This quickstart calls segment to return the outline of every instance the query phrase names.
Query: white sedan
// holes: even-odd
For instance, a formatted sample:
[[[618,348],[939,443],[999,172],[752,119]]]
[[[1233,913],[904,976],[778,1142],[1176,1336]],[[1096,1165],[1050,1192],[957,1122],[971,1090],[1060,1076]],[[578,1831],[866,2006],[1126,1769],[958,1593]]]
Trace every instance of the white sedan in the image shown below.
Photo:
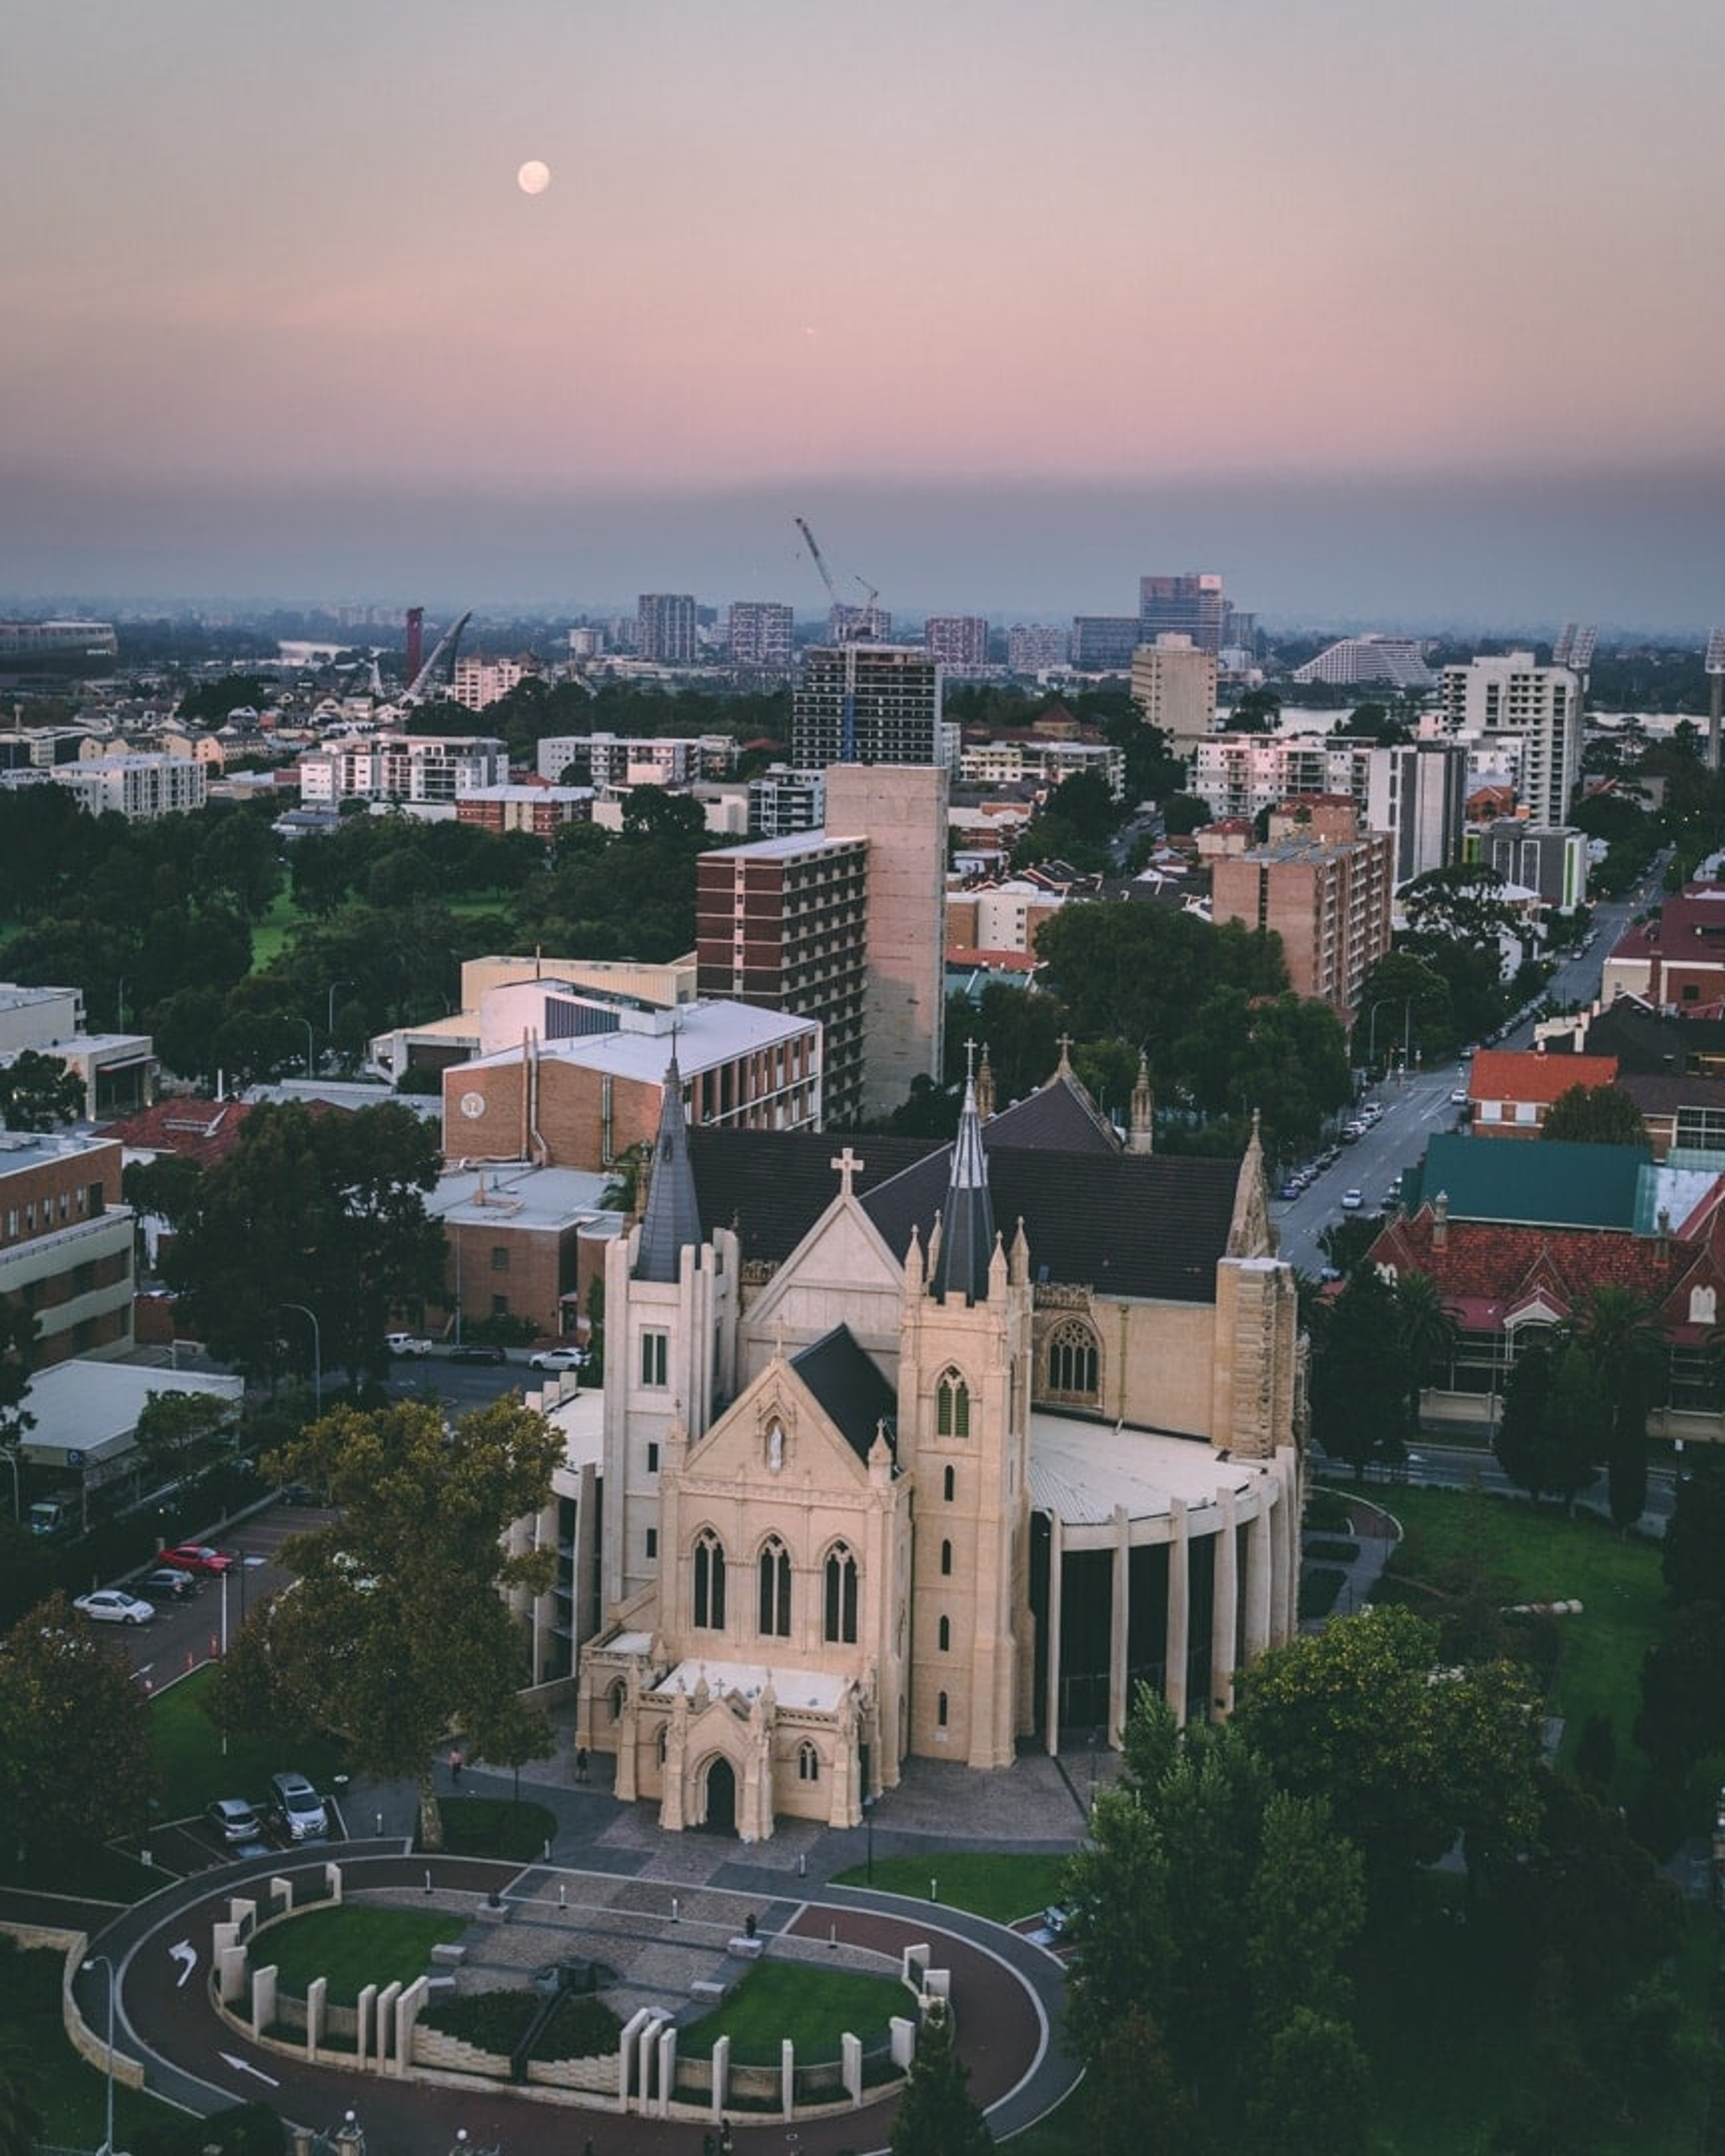
[[[1363,1204],[1363,1191],[1358,1188],[1351,1188],[1343,1193],[1341,1201],[1343,1210],[1352,1212],[1361,1210]]]
[[[73,1607],[94,1621],[136,1625],[153,1621],[157,1613],[151,1604],[116,1589],[96,1590],[75,1599]]]
[[[585,1351],[572,1347],[557,1347],[534,1353],[530,1358],[530,1367],[535,1369],[548,1371],[579,1370],[587,1360]]]

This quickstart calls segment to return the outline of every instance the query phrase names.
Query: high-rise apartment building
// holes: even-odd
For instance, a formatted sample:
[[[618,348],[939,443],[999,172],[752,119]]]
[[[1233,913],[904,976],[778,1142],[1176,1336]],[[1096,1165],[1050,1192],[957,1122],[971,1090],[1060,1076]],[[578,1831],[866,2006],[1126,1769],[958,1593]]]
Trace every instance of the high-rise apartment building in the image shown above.
[[[526,670],[518,662],[506,660],[495,660],[465,656],[456,658],[452,677],[453,699],[468,710],[480,711],[499,701],[521,681]]]
[[[1353,803],[1318,798],[1272,818],[1270,843],[1236,856],[1219,856],[1213,865],[1212,906],[1215,921],[1232,921],[1280,935],[1291,988],[1297,995],[1327,1002],[1347,1025],[1358,1014],[1363,984],[1372,965],[1390,948],[1392,841],[1388,833],[1358,830],[1353,835],[1339,835],[1358,821]]]
[[[729,607],[727,632],[729,654],[733,665],[780,667],[791,664],[793,649],[793,613],[789,604],[760,601],[735,601]]]
[[[865,838],[833,839],[818,829],[706,854],[696,863],[696,992],[702,999],[721,999],[820,1020],[823,1029],[823,1124],[829,1127],[853,1125],[860,1116],[863,1095],[869,843]]]
[[[892,613],[873,603],[852,603],[839,602],[830,607],[829,616],[829,640],[835,644],[855,639],[891,640],[893,631]]]
[[[1151,644],[1164,632],[1186,635],[1196,647],[1214,657],[1230,639],[1226,634],[1229,611],[1221,575],[1213,572],[1190,572],[1176,575],[1147,575],[1141,578],[1137,641]]]
[[[798,770],[816,770],[842,762],[930,765],[942,754],[942,690],[939,664],[922,648],[850,640],[837,645],[813,647],[804,654],[801,678],[793,697],[791,762]]]
[[[1521,744],[1520,798],[1532,822],[1558,827],[1568,822],[1570,799],[1580,775],[1584,698],[1581,676],[1569,667],[1538,665],[1531,651],[1516,651],[1444,668],[1441,711],[1449,734],[1472,733],[1489,746],[1509,741]]]
[[[978,670],[988,664],[988,624],[985,617],[969,615],[950,616],[929,616],[924,623],[924,636],[929,653],[942,666],[950,670]]]
[[[1368,752],[1365,802],[1368,823],[1374,829],[1392,832],[1394,842],[1394,880],[1398,886],[1435,869],[1447,866],[1461,858],[1468,778],[1466,752],[1457,743],[1424,742],[1394,747],[1373,747]]]
[[[694,595],[681,593],[642,593],[637,604],[636,644],[639,656],[656,663],[675,665],[693,665],[697,656],[696,608]]]
[[[1199,647],[1189,635],[1177,632],[1162,632],[1153,641],[1138,645],[1131,656],[1131,694],[1146,723],[1161,728],[1168,735],[1173,753],[1185,756],[1211,733],[1215,717],[1218,667],[1214,653]]]
[[[1012,673],[1032,675],[1065,667],[1070,661],[1070,631],[1056,624],[1015,624],[1008,630],[1008,667]]]

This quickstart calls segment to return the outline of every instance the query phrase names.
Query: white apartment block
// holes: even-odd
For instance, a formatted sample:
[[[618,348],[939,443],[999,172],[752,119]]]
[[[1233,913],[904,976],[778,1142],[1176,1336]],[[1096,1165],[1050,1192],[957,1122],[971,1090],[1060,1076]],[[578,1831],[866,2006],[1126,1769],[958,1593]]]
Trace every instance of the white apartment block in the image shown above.
[[[503,785],[508,779],[508,751],[501,738],[478,737],[390,735],[328,742],[302,755],[298,766],[302,804],[336,806],[343,799],[398,800],[413,803],[452,803],[472,791]]]
[[[479,711],[499,701],[519,684],[528,670],[515,660],[461,657],[455,661],[452,686],[454,700],[469,710]]]
[[[82,807],[93,814],[117,813],[130,821],[144,821],[201,808],[207,799],[209,765],[195,758],[161,755],[124,755],[53,767],[52,780],[70,789]]]
[[[924,623],[924,640],[930,654],[945,669],[968,671],[983,670],[988,664],[988,625],[987,618],[972,615],[928,616]]]
[[[1115,799],[1123,796],[1125,783],[1125,752],[1111,745],[1066,741],[995,742],[960,748],[957,773],[962,783],[988,787],[1011,787],[1028,783],[1052,786],[1078,772],[1094,771],[1105,778]]]
[[[793,657],[793,611],[790,604],[762,601],[732,601],[728,610],[727,644],[732,665],[761,666],[789,666]]]
[[[1218,818],[1251,819],[1294,794],[1346,795],[1365,801],[1372,744],[1363,741],[1337,742],[1328,735],[1264,735],[1240,733],[1214,735],[1192,747],[1190,790],[1205,798]]]
[[[689,786],[705,778],[723,778],[736,766],[737,742],[726,737],[622,737],[607,732],[586,735],[544,737],[537,745],[536,767],[539,775],[556,784],[571,764],[587,764],[595,791],[643,785]]]
[[[1444,668],[1442,687],[1443,723],[1448,735],[1476,734],[1488,747],[1500,741],[1517,741],[1522,747],[1520,802],[1535,824],[1558,827],[1567,824],[1569,801],[1579,776],[1583,725],[1583,691],[1580,675],[1568,667],[1538,665],[1530,651],[1517,651]]]
[[[1070,662],[1070,634],[1068,628],[1059,624],[1014,624],[1007,632],[1009,670],[1015,674],[1032,675],[1065,669]]]
[[[1142,644],[1132,652],[1130,692],[1146,723],[1163,729],[1170,737],[1173,751],[1185,756],[1212,733],[1216,710],[1218,665],[1215,655],[1196,646],[1189,635],[1164,631],[1153,644]]]

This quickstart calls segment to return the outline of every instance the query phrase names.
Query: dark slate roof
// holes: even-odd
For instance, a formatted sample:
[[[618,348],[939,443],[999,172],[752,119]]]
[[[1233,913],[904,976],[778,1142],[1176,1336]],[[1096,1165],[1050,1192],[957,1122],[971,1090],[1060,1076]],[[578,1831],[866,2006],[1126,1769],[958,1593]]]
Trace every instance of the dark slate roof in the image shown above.
[[[1238,1162],[1175,1156],[1081,1153],[1003,1147],[989,1152],[989,1177],[995,1217],[1009,1241],[1023,1219],[1034,1279],[1133,1298],[1209,1302],[1215,1298],[1215,1265],[1225,1253],[1240,1173]],[[926,1244],[947,1190],[943,1158],[937,1156],[868,1194],[864,1207],[895,1252],[906,1250],[913,1226]]]
[[[983,1127],[983,1145],[990,1152],[999,1147],[1053,1147],[1065,1151],[1090,1151],[1115,1155],[1122,1149],[1117,1137],[1077,1082],[1062,1073],[1034,1093],[999,1112]]]
[[[1409,1213],[1433,1202],[1440,1192],[1447,1194],[1449,1218],[1550,1226],[1633,1229],[1640,1168],[1652,1158],[1651,1147],[1477,1137],[1459,1132],[1434,1136],[1421,1164],[1404,1177],[1403,1201]]]
[[[1693,1075],[1662,1074],[1620,1075],[1618,1087],[1630,1095],[1644,1115],[1674,1114],[1683,1110],[1707,1109],[1716,1111],[1725,1106],[1725,1079]]]
[[[791,1366],[859,1457],[865,1460],[884,1422],[889,1446],[896,1452],[896,1396],[893,1389],[845,1326],[841,1323],[789,1358]]]
[[[830,1165],[847,1142],[844,1136],[832,1133],[761,1132],[696,1127],[690,1134],[690,1152],[701,1219],[711,1228],[733,1228],[738,1235],[742,1260],[778,1264],[788,1256],[838,1192],[840,1179]],[[855,1134],[848,1142],[863,1164],[854,1176],[853,1187],[860,1194],[934,1153],[945,1159],[945,1146],[928,1139]]]

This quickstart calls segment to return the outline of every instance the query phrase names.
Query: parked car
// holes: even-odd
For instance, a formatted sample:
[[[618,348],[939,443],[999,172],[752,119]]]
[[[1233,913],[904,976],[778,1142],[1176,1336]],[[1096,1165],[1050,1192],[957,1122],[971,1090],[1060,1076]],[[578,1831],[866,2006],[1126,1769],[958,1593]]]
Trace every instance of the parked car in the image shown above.
[[[235,1560],[233,1554],[210,1546],[188,1543],[164,1549],[159,1555],[162,1566],[199,1574],[221,1575],[233,1568]]]
[[[162,1567],[147,1573],[131,1584],[136,1594],[154,1603],[186,1601],[202,1593],[203,1582],[189,1571],[172,1567]]]
[[[157,1614],[152,1604],[118,1589],[100,1589],[74,1599],[73,1606],[93,1621],[119,1623],[132,1626],[153,1620]]]
[[[328,1834],[329,1824],[325,1804],[305,1774],[290,1770],[274,1774],[271,1783],[273,1810],[280,1826],[291,1841],[321,1839]]]
[[[386,1335],[386,1345],[392,1356],[400,1358],[421,1358],[431,1356],[433,1351],[433,1342],[429,1338],[396,1331]]]
[[[557,1347],[536,1353],[530,1357],[530,1367],[535,1369],[548,1371],[562,1371],[582,1368],[587,1358],[585,1351],[572,1347]]]
[[[1464,1106],[1467,1105],[1470,1098],[1469,1091],[1465,1086],[1451,1090],[1450,1099],[1451,1105]]]
[[[216,1799],[207,1807],[206,1819],[223,1842],[231,1845],[254,1845],[262,1847],[264,1828],[254,1806],[245,1800],[233,1797]]]
[[[504,1349],[496,1344],[480,1342],[465,1342],[454,1345],[449,1349],[449,1360],[469,1363],[503,1364],[506,1359]]]
[[[306,1484],[295,1482],[284,1485],[278,1493],[278,1502],[294,1507],[316,1507],[323,1502],[316,1491]]]
[[[1281,1200],[1292,1200],[1301,1195],[1305,1186],[1298,1178],[1290,1178],[1281,1184],[1277,1195]]]

